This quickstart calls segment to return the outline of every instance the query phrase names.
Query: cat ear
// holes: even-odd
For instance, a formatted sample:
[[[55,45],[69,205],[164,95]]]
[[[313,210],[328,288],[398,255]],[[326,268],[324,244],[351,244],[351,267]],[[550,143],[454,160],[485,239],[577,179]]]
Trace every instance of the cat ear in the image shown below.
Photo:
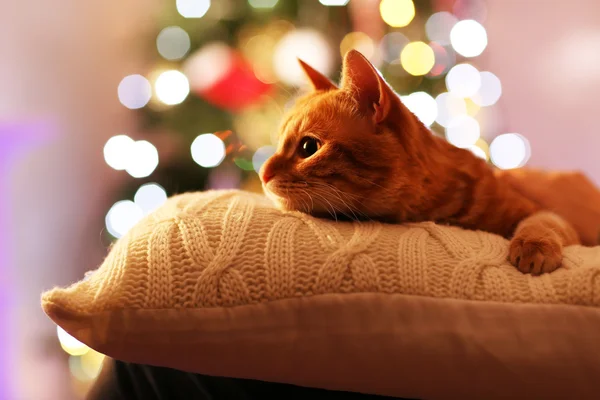
[[[319,72],[300,59],[298,57],[298,61],[301,67],[307,76],[314,90],[329,90],[337,88],[335,84],[324,75]]]
[[[381,123],[387,116],[390,110],[392,102],[391,95],[391,90],[383,78],[375,68],[362,54],[355,50],[350,50],[344,57],[342,77],[342,89],[346,90],[352,93],[364,110],[373,113],[374,123]]]

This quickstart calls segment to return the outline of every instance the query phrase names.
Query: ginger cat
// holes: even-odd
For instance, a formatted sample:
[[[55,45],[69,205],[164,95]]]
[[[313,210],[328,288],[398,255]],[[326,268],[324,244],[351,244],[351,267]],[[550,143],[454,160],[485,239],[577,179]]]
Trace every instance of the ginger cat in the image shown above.
[[[261,177],[266,194],[285,210],[298,210],[317,216],[343,216],[353,219],[374,219],[395,223],[429,221],[488,231],[511,239],[508,260],[522,272],[536,275],[553,271],[561,265],[563,246],[579,243],[578,233],[566,220],[524,197],[482,160],[467,150],[455,147],[432,133],[402,103],[400,99],[377,71],[362,54],[353,50],[345,55],[340,88],[304,62],[300,62],[310,81],[314,90],[299,100],[283,121],[277,152],[261,168]]]

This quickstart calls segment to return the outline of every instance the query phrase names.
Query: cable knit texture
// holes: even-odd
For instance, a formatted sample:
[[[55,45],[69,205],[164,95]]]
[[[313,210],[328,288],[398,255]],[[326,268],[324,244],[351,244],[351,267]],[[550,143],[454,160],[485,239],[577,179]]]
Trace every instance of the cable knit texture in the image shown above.
[[[114,245],[102,265],[83,280],[65,289],[57,288],[43,294],[43,302],[50,302],[74,314],[85,315],[113,309],[144,309],[224,307],[265,302],[288,298],[333,293],[369,292],[398,293],[432,297],[519,303],[556,303],[600,306],[600,248],[566,247],[562,269],[539,277],[521,274],[507,262],[508,241],[496,235],[427,223],[402,226],[368,222],[339,222],[317,219],[301,213],[285,213],[278,210],[263,196],[235,190],[183,194],[171,198],[159,209],[144,219]]]

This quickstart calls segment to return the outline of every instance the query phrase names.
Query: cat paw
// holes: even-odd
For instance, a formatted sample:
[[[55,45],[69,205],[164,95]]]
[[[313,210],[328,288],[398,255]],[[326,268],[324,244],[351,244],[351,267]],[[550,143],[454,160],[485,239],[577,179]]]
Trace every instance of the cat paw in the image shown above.
[[[517,269],[523,273],[529,273],[532,275],[538,275],[551,272],[560,267],[562,260],[562,246],[559,241],[551,238],[530,238],[518,236],[512,239],[509,249],[509,260]]]

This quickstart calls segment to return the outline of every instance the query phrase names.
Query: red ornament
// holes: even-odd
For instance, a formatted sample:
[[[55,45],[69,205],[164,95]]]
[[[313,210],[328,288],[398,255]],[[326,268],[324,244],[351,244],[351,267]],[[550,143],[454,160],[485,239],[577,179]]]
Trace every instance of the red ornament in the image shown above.
[[[207,101],[221,108],[235,112],[258,103],[262,97],[272,89],[272,85],[260,81],[256,76],[249,62],[237,51],[222,43],[213,43],[202,48],[188,59],[185,67],[185,71],[190,83],[191,90]]]

